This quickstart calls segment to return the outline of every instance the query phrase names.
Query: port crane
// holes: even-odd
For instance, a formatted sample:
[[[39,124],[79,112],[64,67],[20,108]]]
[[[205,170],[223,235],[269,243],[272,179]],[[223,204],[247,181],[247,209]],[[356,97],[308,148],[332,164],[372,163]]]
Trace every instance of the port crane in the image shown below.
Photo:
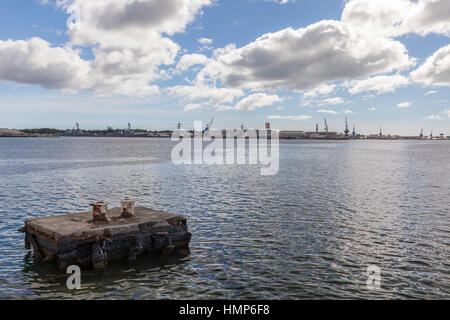
[[[352,137],[355,138],[356,138],[356,129],[354,124],[353,126]]]
[[[345,137],[348,137],[349,135],[350,130],[349,132],[349,130],[347,117],[345,117],[345,129],[344,134],[345,132]]]
[[[214,121],[214,116],[211,120],[206,126],[204,131],[205,133],[209,131]]]
[[[423,133],[424,129],[422,127],[419,138],[422,139],[424,138],[424,134]]]
[[[180,122],[179,122],[176,127],[178,131],[179,129],[180,131],[182,124]]]
[[[431,140],[433,137],[433,130],[432,128],[430,135]]]
[[[325,133],[328,134],[329,130],[326,118],[325,117],[324,122]]]
[[[381,139],[383,135],[382,131],[382,127],[380,127],[379,136],[380,140]]]

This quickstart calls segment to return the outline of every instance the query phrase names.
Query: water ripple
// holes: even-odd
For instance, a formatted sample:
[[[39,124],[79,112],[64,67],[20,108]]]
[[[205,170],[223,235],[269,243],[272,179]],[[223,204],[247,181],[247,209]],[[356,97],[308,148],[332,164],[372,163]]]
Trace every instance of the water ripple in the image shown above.
[[[169,158],[173,143],[166,139],[62,138],[58,139],[0,139],[0,249],[0,298],[57,299],[209,299],[322,299],[379,298],[398,299],[450,298],[450,174],[447,166],[450,161],[450,143],[405,141],[365,141],[343,142],[286,141],[281,143],[281,161],[278,176],[262,177],[257,166],[174,166]],[[123,196],[137,197],[139,204],[186,215],[193,236],[189,256],[141,257],[137,263],[113,266],[105,272],[83,272],[82,290],[74,292],[66,288],[67,275],[54,266],[35,262],[23,247],[23,235],[17,232],[25,219],[53,214],[64,214],[87,209],[91,201],[104,200],[116,205]],[[366,286],[368,265],[376,265],[381,268],[382,284],[380,291],[369,291]]]

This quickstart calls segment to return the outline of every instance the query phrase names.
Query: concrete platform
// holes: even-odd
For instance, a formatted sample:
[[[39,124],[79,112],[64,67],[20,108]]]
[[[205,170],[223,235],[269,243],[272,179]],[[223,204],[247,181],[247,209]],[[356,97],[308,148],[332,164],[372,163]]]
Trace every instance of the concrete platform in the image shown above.
[[[134,211],[134,217],[125,219],[121,215],[121,208],[108,209],[108,217],[111,222],[94,222],[92,212],[83,212],[65,215],[50,216],[31,219],[26,221],[24,227],[20,231],[25,233],[25,246],[33,249],[35,258],[41,260],[50,262],[55,260],[59,262],[61,269],[71,264],[76,264],[83,267],[104,268],[110,262],[124,260],[135,260],[137,255],[144,253],[161,253],[168,254],[179,248],[188,248],[191,236],[187,229],[186,217],[178,215],[143,207],[137,207]]]

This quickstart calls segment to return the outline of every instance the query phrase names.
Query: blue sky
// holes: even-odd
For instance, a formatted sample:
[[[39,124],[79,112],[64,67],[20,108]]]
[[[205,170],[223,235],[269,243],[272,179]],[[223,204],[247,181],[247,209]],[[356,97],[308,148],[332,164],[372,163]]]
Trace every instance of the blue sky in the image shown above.
[[[215,116],[215,127],[238,127],[242,122],[248,127],[262,127],[267,120],[280,129],[313,130],[326,117],[332,130],[342,131],[345,117],[362,133],[376,133],[381,125],[386,133],[416,135],[422,129],[450,135],[450,49],[449,45],[450,23],[448,1],[408,0],[370,1],[366,0],[295,1],[231,0],[224,1],[198,0],[167,0],[163,6],[161,1],[111,0],[94,5],[85,0],[27,1],[1,0],[0,5],[0,127],[20,128],[37,127],[71,128],[78,121],[83,128],[125,127],[129,120],[134,127],[149,129],[173,129],[180,120],[185,127],[192,127],[194,120],[208,121]],[[73,20],[78,28],[68,28],[67,21],[74,6],[81,14]],[[137,7],[134,2],[146,2],[148,6]]]

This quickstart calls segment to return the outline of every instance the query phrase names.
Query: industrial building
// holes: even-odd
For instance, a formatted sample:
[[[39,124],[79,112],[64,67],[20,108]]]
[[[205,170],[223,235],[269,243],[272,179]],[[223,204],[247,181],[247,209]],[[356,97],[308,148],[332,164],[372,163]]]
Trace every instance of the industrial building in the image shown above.
[[[0,137],[19,137],[24,136],[24,133],[19,130],[14,129],[0,128]]]

